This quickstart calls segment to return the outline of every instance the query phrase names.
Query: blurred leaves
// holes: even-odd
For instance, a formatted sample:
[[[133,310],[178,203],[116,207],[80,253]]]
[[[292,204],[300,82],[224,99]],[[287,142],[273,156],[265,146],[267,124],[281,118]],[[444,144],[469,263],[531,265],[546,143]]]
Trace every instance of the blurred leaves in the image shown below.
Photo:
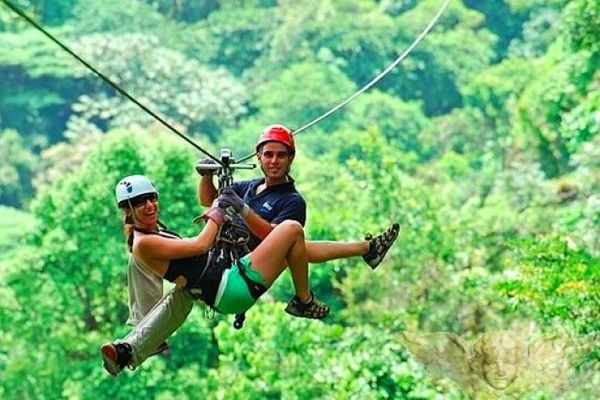
[[[311,288],[332,306],[332,315],[325,323],[293,319],[282,311],[293,290],[287,273],[248,315],[244,330],[232,330],[228,316],[206,321],[200,307],[170,341],[172,358],[151,358],[133,374],[126,370],[118,385],[102,370],[97,352],[100,343],[126,335],[126,251],[113,195],[114,185],[124,174],[145,173],[158,183],[161,194],[161,219],[179,232],[191,236],[198,229],[189,222],[200,210],[196,200],[195,152],[145,113],[80,66],[49,41],[0,6],[0,155],[0,202],[22,208],[2,210],[0,270],[0,396],[8,398],[45,398],[50,392],[65,398],[196,398],[466,398],[451,382],[431,381],[397,341],[401,330],[449,331],[470,339],[493,329],[523,329],[573,333],[598,333],[600,187],[598,5],[592,0],[479,1],[452,2],[434,29],[407,59],[373,88],[330,118],[297,137],[298,150],[291,173],[308,204],[307,238],[325,240],[359,240],[368,232],[376,234],[397,220],[401,226],[400,238],[378,270],[372,271],[357,257],[311,266]],[[18,3],[85,59],[176,128],[192,136],[208,149],[231,148],[237,158],[250,152],[265,125],[283,123],[295,130],[345,99],[383,69],[414,40],[440,6],[440,1],[254,1],[203,2],[62,0],[58,3],[35,1]],[[591,353],[588,373],[575,376],[564,398],[589,398],[600,375],[591,367],[598,353]],[[237,180],[259,174],[253,171],[236,175]],[[542,390],[529,398],[546,398]]]

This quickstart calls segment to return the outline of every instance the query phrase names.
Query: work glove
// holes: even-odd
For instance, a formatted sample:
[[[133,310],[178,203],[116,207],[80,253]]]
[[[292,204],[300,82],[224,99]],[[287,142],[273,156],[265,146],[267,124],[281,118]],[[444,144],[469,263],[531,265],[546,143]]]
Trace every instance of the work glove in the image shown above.
[[[206,165],[209,164],[217,166],[218,165],[213,159],[209,158],[205,158],[198,160],[198,161],[195,167],[195,168],[199,175],[203,176],[204,177],[212,177],[217,171],[217,169],[207,168]]]
[[[208,222],[208,220],[212,220],[220,228],[227,222],[231,222],[234,217],[235,217],[236,213],[235,209],[233,207],[229,207],[223,208],[219,207],[218,200],[215,200],[212,204],[211,208],[203,214],[202,214],[201,218]],[[198,217],[197,219],[193,222],[197,222]]]
[[[221,190],[221,193],[217,199],[219,207],[225,209],[231,207],[244,218],[248,215],[250,211],[250,207],[239,197],[231,187],[226,187]]]

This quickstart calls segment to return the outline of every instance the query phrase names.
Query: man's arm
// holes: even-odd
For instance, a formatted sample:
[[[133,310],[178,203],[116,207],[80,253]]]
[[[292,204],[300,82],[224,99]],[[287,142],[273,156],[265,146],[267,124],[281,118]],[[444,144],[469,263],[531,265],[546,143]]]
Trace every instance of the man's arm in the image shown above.
[[[208,207],[212,205],[213,201],[217,198],[218,192],[213,182],[213,176],[202,176],[199,182],[198,187],[198,199],[201,205],[205,207]]]
[[[246,225],[247,225],[251,232],[262,240],[272,231],[276,224],[272,224],[268,222],[264,219],[258,214],[251,209],[245,218]]]
[[[303,198],[299,195],[286,199],[283,203],[277,206],[279,209],[273,219],[269,222],[264,219],[257,213],[253,211],[249,213],[246,219],[247,224],[255,235],[263,239],[280,223],[286,220],[293,220],[298,222],[304,227],[306,216],[306,204]]]

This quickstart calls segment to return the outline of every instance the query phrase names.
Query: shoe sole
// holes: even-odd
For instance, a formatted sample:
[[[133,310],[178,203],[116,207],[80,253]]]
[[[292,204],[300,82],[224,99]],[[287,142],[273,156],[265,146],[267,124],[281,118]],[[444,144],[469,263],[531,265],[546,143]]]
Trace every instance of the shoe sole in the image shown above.
[[[288,305],[284,310],[286,313],[294,317],[301,318],[316,320],[321,320],[327,317],[329,314],[331,310],[329,308],[326,313],[326,314],[320,317],[316,317],[305,315],[304,315],[297,310],[297,309],[292,306]]]
[[[285,312],[292,316],[297,318],[301,318],[313,320],[322,320],[326,318],[329,314],[329,312],[326,314],[320,317],[315,317],[302,315],[290,312],[291,311],[285,310]]]
[[[117,355],[116,348],[110,343],[106,343],[101,348],[101,352],[104,363],[104,367],[108,373],[114,377],[116,377],[121,370],[116,362]]]

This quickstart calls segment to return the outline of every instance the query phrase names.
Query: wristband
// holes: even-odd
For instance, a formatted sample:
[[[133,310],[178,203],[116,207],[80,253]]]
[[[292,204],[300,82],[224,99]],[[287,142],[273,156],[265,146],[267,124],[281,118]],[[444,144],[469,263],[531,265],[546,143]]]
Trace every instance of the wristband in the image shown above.
[[[249,206],[246,204],[245,203],[240,213],[242,216],[242,217],[246,218],[249,214],[251,210]]]

